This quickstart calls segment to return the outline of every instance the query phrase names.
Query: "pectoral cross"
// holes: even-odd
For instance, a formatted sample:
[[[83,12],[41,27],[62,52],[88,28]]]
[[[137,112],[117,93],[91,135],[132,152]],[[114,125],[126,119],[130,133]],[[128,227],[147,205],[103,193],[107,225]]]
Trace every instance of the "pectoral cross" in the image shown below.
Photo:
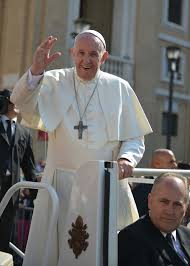
[[[75,127],[73,128],[78,130],[78,138],[81,139],[82,139],[82,135],[84,130],[88,128],[88,126],[87,125],[83,125],[83,121],[81,120],[80,120],[78,125],[74,126]]]

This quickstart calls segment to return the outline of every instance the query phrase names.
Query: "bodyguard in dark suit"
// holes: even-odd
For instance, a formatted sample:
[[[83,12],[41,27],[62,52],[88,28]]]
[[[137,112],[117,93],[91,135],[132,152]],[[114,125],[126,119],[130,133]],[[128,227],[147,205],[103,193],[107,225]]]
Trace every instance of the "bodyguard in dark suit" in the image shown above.
[[[119,232],[118,245],[118,266],[181,266],[190,265],[190,230],[185,227],[180,225],[185,214],[189,200],[189,193],[187,181],[185,177],[169,173],[160,175],[155,181],[151,192],[148,198],[149,213],[134,223],[128,226]]]
[[[32,149],[31,137],[29,131],[16,122],[16,118],[18,114],[18,111],[14,105],[9,101],[10,97],[10,93],[8,90],[0,91],[0,202],[9,188],[20,180],[20,167],[22,170],[25,178],[29,181],[35,181],[35,164]],[[0,251],[9,252],[9,244],[11,233],[12,227],[14,220],[15,212],[18,205],[18,201],[19,193],[16,193],[10,201],[0,219]]]

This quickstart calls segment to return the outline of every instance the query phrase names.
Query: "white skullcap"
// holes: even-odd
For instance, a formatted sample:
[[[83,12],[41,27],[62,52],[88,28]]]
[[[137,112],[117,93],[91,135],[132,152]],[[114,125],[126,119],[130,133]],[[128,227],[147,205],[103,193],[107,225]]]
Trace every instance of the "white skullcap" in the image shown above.
[[[95,36],[102,42],[105,49],[106,49],[106,43],[104,37],[98,32],[94,30],[85,30],[81,32],[77,35],[77,37],[83,34],[88,33],[89,33]]]

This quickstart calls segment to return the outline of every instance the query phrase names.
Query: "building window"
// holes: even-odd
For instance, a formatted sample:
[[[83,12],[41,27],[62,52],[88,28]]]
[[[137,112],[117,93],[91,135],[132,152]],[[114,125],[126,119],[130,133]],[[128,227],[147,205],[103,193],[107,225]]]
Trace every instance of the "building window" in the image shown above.
[[[189,6],[189,0],[163,0],[163,23],[170,27],[179,29],[184,30],[187,32],[188,30],[188,24]]]
[[[180,0],[169,0],[168,5],[168,21],[179,25],[182,25],[182,2],[184,1]]]
[[[174,79],[174,83],[177,85],[184,85],[185,67],[186,60],[185,59],[185,55],[181,50],[181,56],[179,60],[179,68],[178,73],[175,73]],[[169,82],[170,77],[168,76],[170,75],[169,70],[169,65],[167,55],[167,49],[168,48],[164,47],[162,49],[162,62],[161,69],[162,67],[161,74],[161,80],[164,81]]]
[[[87,1],[85,0],[81,0],[80,2],[80,6],[79,17],[82,18],[87,17],[86,10],[88,6]]]
[[[177,136],[178,120],[178,114],[174,113],[172,113],[170,118],[171,120],[170,127],[169,131],[171,136]],[[167,135],[168,129],[168,112],[163,112],[162,115],[162,135]]]

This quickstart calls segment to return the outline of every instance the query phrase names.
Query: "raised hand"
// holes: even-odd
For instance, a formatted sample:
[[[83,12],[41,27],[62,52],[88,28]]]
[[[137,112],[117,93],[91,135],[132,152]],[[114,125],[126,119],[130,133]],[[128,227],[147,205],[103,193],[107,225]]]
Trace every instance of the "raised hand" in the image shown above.
[[[59,52],[53,53],[55,54],[50,55],[51,50],[53,46],[57,40],[58,39],[52,36],[49,36],[46,40],[39,45],[36,50],[33,57],[33,61],[32,65],[30,69],[32,74],[35,75],[39,75],[43,73],[48,65],[52,62],[54,61],[61,56],[61,53]]]

